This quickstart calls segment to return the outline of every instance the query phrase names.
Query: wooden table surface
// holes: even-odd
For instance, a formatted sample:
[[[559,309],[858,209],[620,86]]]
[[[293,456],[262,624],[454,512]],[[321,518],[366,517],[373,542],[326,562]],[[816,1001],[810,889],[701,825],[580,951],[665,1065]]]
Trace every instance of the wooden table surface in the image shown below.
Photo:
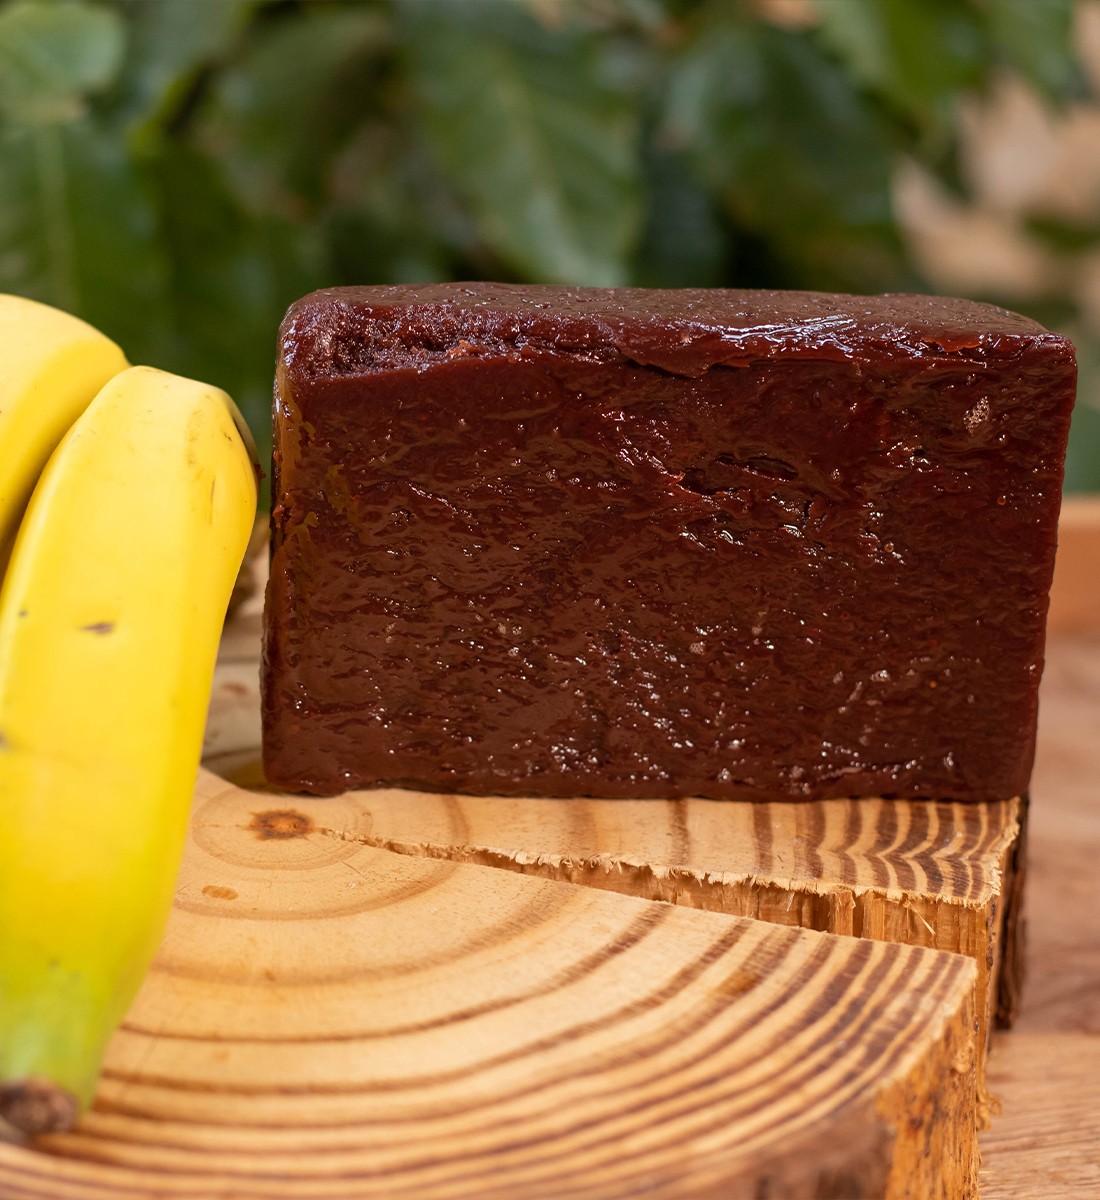
[[[1028,951],[1027,979],[1016,1028],[996,1035],[989,1063],[989,1084],[1003,1106],[983,1140],[982,1200],[1088,1200],[1100,1196],[1100,628],[1088,632],[1054,633],[1048,644],[1048,660],[1042,688],[1039,747],[1033,783],[1026,900]]]

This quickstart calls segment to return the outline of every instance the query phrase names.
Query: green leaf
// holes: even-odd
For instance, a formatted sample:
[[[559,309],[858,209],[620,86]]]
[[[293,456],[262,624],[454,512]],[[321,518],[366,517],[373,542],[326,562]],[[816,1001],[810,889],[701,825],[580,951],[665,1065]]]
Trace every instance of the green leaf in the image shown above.
[[[664,148],[680,152],[694,162],[701,177],[713,188],[726,191],[745,175],[745,156],[760,140],[759,120],[768,116],[762,112],[766,91],[765,64],[758,48],[758,32],[742,24],[718,19],[697,24],[671,64],[656,137]]]
[[[1050,249],[1058,253],[1068,255],[1079,255],[1095,250],[1100,244],[1100,222],[1083,222],[1045,215],[1031,215],[1024,220],[1025,228]]]
[[[981,85],[989,64],[988,49],[978,10],[966,0],[815,0],[822,41],[836,53],[858,81],[882,95],[935,146],[949,137],[954,125],[954,102],[958,92]]]
[[[131,35],[116,99],[126,118],[148,125],[163,126],[171,122],[202,70],[230,54],[263,0],[208,0],[200,5],[194,0],[127,0],[123,7]]]
[[[436,169],[405,116],[397,112],[385,118],[367,119],[333,163],[329,212],[325,225],[333,244],[334,283],[413,282],[471,275],[460,263],[462,251],[478,237],[448,189],[439,187]]]
[[[179,142],[167,141],[142,164],[158,216],[160,238],[168,259],[172,337],[159,366],[209,381],[233,394],[258,434],[268,422],[276,329],[289,303],[325,280],[325,265],[312,231],[292,228],[272,217],[258,218],[245,213],[226,184],[219,165],[200,152]]]
[[[991,35],[1001,57],[1051,100],[1063,100],[1082,92],[1081,70],[1073,51],[1074,0],[994,0],[985,7]]]
[[[607,286],[624,283],[629,275],[628,261],[640,230],[642,189],[637,117],[632,103],[610,74],[602,38],[573,23],[544,28],[519,6],[498,0],[453,4],[414,0],[398,8],[414,91],[424,130],[446,180],[469,213],[482,240],[511,270],[538,280]]]
[[[123,147],[88,118],[60,125],[45,125],[7,136],[1,148],[4,168],[0,173],[0,290],[27,295],[80,315],[117,340],[132,360],[155,362],[166,341],[167,274],[152,209]]]
[[[302,219],[309,206],[319,206],[325,200],[330,162],[373,106],[378,82],[372,64],[387,39],[386,25],[378,7],[331,8],[318,6],[273,19],[253,37],[239,61],[218,76],[198,121],[197,139],[225,161],[239,193],[256,213],[277,212],[291,219]]]
[[[866,103],[857,85],[809,33],[721,19],[699,24],[673,64],[660,135],[663,143],[677,147],[693,171],[720,199],[736,228],[733,262],[738,286],[777,286],[865,291],[910,285],[912,277],[892,215],[893,129],[876,108]]]
[[[722,286],[730,254],[730,248],[718,207],[681,155],[651,145],[647,157],[646,217],[635,275],[631,282],[640,286],[659,287],[695,287]]]
[[[107,87],[112,82],[121,63],[125,40],[125,28],[117,12],[75,0],[22,0],[0,10],[0,112],[15,124],[40,125],[72,119],[83,111],[86,97]]]
[[[1065,487],[1067,492],[1085,492],[1100,493],[1100,409],[1087,402],[1078,402],[1073,415],[1066,460]],[[1094,370],[1092,378],[1097,377]]]

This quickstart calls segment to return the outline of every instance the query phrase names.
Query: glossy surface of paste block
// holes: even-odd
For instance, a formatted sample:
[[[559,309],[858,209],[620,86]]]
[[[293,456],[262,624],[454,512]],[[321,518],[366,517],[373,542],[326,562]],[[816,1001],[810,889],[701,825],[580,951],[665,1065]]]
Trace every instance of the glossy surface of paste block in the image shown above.
[[[1076,379],[1072,345],[1022,317],[963,301],[764,292],[595,290],[474,284],[325,290],[300,300],[283,323],[276,395],[272,570],[266,603],[263,681],[265,771],[277,786],[322,793],[379,783],[490,794],[762,798],[882,795],[1004,799],[1027,788],[1064,453]]]

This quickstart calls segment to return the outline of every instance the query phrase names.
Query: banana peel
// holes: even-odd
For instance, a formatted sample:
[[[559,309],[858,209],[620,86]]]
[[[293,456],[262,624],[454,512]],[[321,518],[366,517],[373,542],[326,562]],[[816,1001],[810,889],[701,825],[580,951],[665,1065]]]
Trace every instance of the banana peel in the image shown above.
[[[65,412],[79,411],[43,469],[20,521],[0,597],[0,906],[0,1118],[30,1134],[69,1128],[92,1096],[105,1046],[146,973],[167,921],[183,847],[222,623],[254,525],[259,470],[252,438],[229,396],[214,387],[144,367],[120,369],[120,354],[102,354],[96,370],[110,373],[89,404],[73,400]],[[21,465],[19,479],[4,494],[18,495],[30,468]]]
[[[21,297],[0,293],[0,345],[3,359],[0,368],[0,445],[3,456],[0,466],[0,579],[4,571],[23,512],[45,463],[67,430],[109,379],[129,365],[121,349],[103,334],[77,318],[49,306]]]

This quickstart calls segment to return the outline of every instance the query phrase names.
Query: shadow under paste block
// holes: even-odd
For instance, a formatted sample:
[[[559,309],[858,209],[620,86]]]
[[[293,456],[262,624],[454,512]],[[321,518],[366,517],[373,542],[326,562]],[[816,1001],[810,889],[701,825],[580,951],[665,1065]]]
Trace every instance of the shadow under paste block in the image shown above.
[[[266,599],[263,675],[264,768],[272,784],[321,794],[377,784],[488,794],[615,797],[806,798],[873,795],[1001,800],[1025,790],[1031,768],[1064,455],[1076,375],[1072,345],[1026,319],[989,306],[924,296],[859,297],[777,292],[613,290],[471,284],[337,289],[310,294],[290,309],[282,329],[275,412],[271,575]]]

